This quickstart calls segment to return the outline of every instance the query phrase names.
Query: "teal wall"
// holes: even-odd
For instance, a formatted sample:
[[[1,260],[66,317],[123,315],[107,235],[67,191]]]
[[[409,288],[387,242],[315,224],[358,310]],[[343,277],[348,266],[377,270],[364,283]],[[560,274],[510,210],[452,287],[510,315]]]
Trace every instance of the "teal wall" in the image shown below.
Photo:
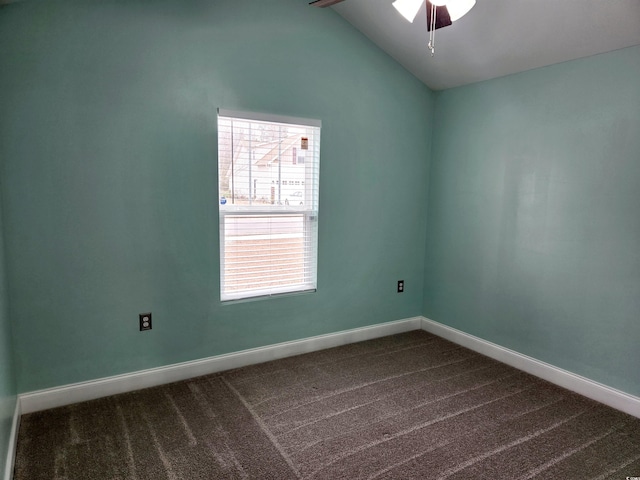
[[[5,270],[2,215],[0,214],[0,477],[4,474],[11,430],[16,403],[16,388],[13,355],[13,345],[10,320],[8,314],[8,308],[7,287]],[[0,212],[2,208],[0,203]]]
[[[640,47],[635,47],[438,93],[436,99],[428,213],[424,310],[427,317],[627,392],[640,395],[640,348],[640,155]]]
[[[418,315],[422,313],[426,191],[433,93],[331,10],[313,9],[303,0],[133,0],[16,2],[0,9],[0,152],[5,203],[6,250],[19,391],[30,391]],[[219,300],[216,107],[322,119],[318,293],[222,306]],[[138,312],[153,311],[154,330],[138,333]],[[406,280],[406,293],[396,294],[396,280]]]

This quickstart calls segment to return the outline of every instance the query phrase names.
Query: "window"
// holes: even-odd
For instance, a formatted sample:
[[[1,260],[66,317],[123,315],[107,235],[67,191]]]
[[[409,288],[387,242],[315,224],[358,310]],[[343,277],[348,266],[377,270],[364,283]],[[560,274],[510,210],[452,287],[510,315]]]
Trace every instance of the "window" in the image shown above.
[[[317,284],[317,238],[320,138],[321,121],[218,109],[218,157],[221,279],[221,300],[224,301],[294,292],[315,291]],[[301,165],[291,163],[294,153],[298,159],[301,151],[305,152],[305,162]]]

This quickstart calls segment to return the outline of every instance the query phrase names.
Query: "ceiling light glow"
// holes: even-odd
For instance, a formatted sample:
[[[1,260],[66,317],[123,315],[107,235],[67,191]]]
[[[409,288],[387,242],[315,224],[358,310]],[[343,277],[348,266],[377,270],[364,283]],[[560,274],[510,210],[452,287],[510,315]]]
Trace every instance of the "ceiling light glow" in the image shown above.
[[[475,4],[477,0],[449,0],[447,3],[447,10],[449,14],[451,21],[455,21],[459,19],[471,10]]]
[[[396,0],[392,4],[400,14],[410,22],[413,23],[414,20],[424,0]]]

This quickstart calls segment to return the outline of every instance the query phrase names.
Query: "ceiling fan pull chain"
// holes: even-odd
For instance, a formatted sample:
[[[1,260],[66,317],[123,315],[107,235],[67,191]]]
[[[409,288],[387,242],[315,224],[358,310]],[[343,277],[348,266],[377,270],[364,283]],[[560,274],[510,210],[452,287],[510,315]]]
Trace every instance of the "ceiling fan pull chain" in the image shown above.
[[[431,8],[430,29],[428,47],[431,52],[431,56],[433,57],[435,53],[435,37],[436,15],[436,6],[433,4],[431,4]]]

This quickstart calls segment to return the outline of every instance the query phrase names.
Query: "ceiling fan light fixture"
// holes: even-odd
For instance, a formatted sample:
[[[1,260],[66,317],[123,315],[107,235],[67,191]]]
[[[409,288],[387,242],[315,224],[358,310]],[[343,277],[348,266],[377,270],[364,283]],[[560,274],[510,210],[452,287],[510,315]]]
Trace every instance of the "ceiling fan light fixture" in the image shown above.
[[[410,22],[413,23],[414,20],[424,0],[395,0],[392,4],[400,14]]]
[[[462,17],[471,10],[475,4],[477,0],[449,0],[447,4],[447,8],[451,21],[456,21]]]

